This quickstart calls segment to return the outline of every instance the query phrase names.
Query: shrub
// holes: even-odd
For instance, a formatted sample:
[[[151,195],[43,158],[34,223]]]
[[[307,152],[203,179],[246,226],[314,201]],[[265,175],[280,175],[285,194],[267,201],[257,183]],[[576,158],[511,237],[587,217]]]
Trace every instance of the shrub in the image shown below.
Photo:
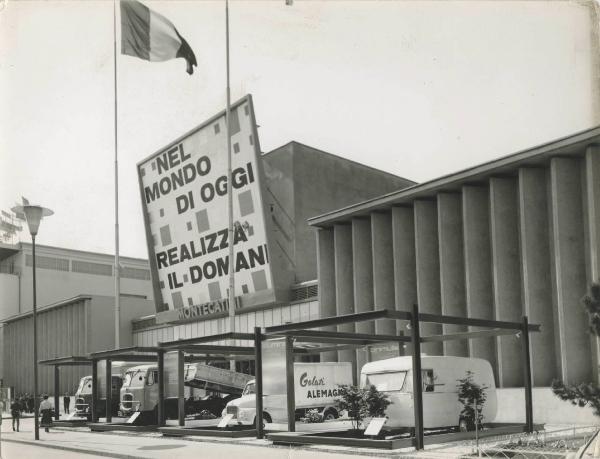
[[[464,378],[458,380],[458,400],[464,406],[460,414],[470,427],[474,427],[476,421],[478,426],[482,425],[483,418],[482,410],[487,398],[487,396],[485,392],[488,386],[481,386],[474,382],[474,373],[468,370]]]
[[[323,422],[323,418],[322,416],[317,409],[312,409],[308,411],[307,411],[305,416],[304,418],[304,422],[309,423],[318,423]]]
[[[358,430],[366,417],[384,417],[386,409],[391,402],[387,394],[379,391],[373,386],[366,388],[360,388],[356,386],[348,385],[339,386],[338,393],[341,399],[337,399],[340,409],[347,410],[349,416],[352,422],[352,426],[354,430]]]

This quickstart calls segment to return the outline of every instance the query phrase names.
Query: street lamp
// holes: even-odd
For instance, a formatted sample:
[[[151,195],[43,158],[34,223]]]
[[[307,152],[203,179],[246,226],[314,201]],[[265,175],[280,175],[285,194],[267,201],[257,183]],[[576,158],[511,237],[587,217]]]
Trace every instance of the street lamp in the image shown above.
[[[33,307],[32,311],[33,325],[33,343],[34,387],[33,391],[34,401],[34,410],[35,440],[39,440],[39,402],[37,393],[38,383],[37,345],[37,326],[36,281],[35,238],[38,232],[39,226],[42,218],[53,214],[52,210],[36,205],[13,206],[12,211],[17,214],[24,214],[27,222],[32,239],[32,258],[33,280]]]

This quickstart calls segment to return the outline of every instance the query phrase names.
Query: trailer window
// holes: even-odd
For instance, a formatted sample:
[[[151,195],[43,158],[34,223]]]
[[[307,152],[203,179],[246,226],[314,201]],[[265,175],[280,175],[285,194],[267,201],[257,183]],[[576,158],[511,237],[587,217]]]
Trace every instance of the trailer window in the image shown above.
[[[400,391],[403,389],[407,372],[405,371],[398,372],[392,372],[373,374],[367,374],[365,387],[373,386],[380,391]]]
[[[426,392],[433,392],[435,388],[434,377],[434,375],[433,370],[422,370],[422,377],[423,391]]]
[[[143,372],[139,370],[129,371],[125,373],[125,379],[123,383],[123,387],[136,386],[144,386],[144,376]]]

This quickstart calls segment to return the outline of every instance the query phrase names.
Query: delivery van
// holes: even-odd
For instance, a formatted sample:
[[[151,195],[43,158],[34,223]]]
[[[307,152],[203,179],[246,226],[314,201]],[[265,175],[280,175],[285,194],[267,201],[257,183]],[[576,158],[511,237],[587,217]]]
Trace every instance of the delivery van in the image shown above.
[[[249,375],[198,363],[189,363],[184,365],[184,405],[186,414],[199,414],[206,410],[218,417],[228,402],[241,395],[246,384],[252,377]],[[155,364],[135,366],[127,370],[121,390],[120,413],[124,416],[130,416],[139,411],[144,421],[151,422],[156,422],[158,401],[158,368]],[[177,397],[165,398],[165,414],[167,418],[177,418],[178,410]]]
[[[339,408],[337,402],[339,385],[352,385],[352,365],[348,362],[297,363],[294,366],[295,419],[299,419],[305,416],[307,411],[314,409],[318,410],[324,420],[336,419],[339,415]],[[255,425],[256,408],[255,389],[255,380],[251,380],[247,384],[241,397],[228,403],[222,415],[233,414],[235,423],[245,425]],[[287,399],[286,394],[265,394],[263,396],[263,418],[266,423],[287,421]],[[285,379],[284,373],[281,378]]]
[[[92,386],[92,376],[88,375],[81,378],[75,394],[75,407],[74,412],[76,416],[91,418]],[[112,365],[111,404],[111,416],[117,416],[119,408],[120,389],[123,383],[123,374],[128,365],[124,362],[113,362]],[[106,398],[99,398],[96,413],[98,417],[106,417]]]
[[[461,430],[468,430],[467,422],[459,416],[463,407],[458,400],[458,380],[466,377],[467,371],[473,372],[473,381],[481,386],[487,386],[486,393],[487,398],[482,411],[484,423],[494,421],[497,410],[496,390],[492,367],[488,361],[482,359],[447,356],[422,356],[421,358],[422,372],[423,418],[424,428],[457,427]],[[379,390],[388,394],[391,402],[386,411],[387,420],[386,427],[395,428],[405,427],[414,428],[412,356],[404,356],[367,363],[362,367],[360,379],[361,387],[375,386]]]

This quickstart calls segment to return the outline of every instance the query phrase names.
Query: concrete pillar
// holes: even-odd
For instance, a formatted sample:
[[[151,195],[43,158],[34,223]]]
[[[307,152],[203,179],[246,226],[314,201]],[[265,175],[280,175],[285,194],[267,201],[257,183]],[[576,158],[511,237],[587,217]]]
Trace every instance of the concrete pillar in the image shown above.
[[[355,311],[359,313],[373,310],[374,306],[373,287],[373,262],[371,228],[371,223],[369,218],[354,218],[352,221],[352,244],[353,262],[354,282],[353,286],[354,292]],[[357,349],[357,369],[360,370],[364,364],[371,360],[369,354],[369,348]],[[357,333],[375,333],[375,326],[373,322],[356,322],[355,327]]]
[[[395,309],[394,274],[393,246],[392,233],[392,218],[390,213],[372,213],[371,218],[373,268],[373,293],[375,309]],[[395,334],[396,330],[395,321],[387,319],[378,321],[375,323],[377,333],[386,334]]]
[[[519,239],[519,222],[517,181],[512,178],[490,178],[490,217],[492,260],[492,273],[495,320],[520,322],[523,314],[521,295],[521,273]],[[499,381],[501,387],[523,387],[523,365],[515,356],[521,352],[521,345],[519,339],[515,336],[502,336],[496,338],[497,359],[499,371]]]
[[[416,200],[414,204],[415,244],[417,292],[419,311],[425,313],[441,314],[440,277],[436,201]],[[439,335],[443,332],[441,325],[428,323],[421,323],[421,336]],[[423,344],[421,348],[423,353],[430,355],[442,355],[444,350],[441,342]]]
[[[520,251],[522,271],[522,293],[524,312],[528,317],[530,323],[541,324],[541,333],[532,333],[530,337],[532,356],[532,377],[534,386],[549,386],[557,374],[557,368],[554,331],[555,327],[552,300],[551,265],[549,231],[549,221],[546,184],[547,180],[547,171],[543,169],[523,168],[518,172],[519,203]]]
[[[318,290],[320,313],[320,318],[332,317],[337,316],[335,288],[335,268],[334,245],[334,232],[333,228],[322,228],[317,230],[316,234],[317,240],[317,254]],[[337,361],[337,352],[327,352],[321,354],[321,360],[327,362],[333,362]],[[325,330],[336,331],[336,325],[328,327],[324,327]]]
[[[353,257],[352,246],[352,227],[348,224],[336,224],[334,227],[334,256],[335,288],[336,311],[338,315],[351,314],[355,312],[354,307],[353,276],[353,265],[352,261]],[[356,353],[352,350],[338,352],[338,361],[343,362],[350,362],[356,365]],[[354,324],[349,324],[342,324],[337,326],[338,332],[355,332]]]
[[[395,309],[394,274],[392,225],[392,213],[372,213],[371,218],[373,264],[373,292],[375,309]],[[398,356],[398,345],[394,343],[383,343],[371,347],[372,358],[376,360]],[[375,332],[380,334],[396,335],[396,321],[389,319],[383,319],[375,322]]]
[[[489,193],[487,187],[471,186],[463,186],[462,193],[463,229],[465,269],[465,287],[467,310],[468,317],[487,319],[494,319],[493,305],[491,267],[491,256],[489,222]],[[469,340],[469,352],[471,357],[487,359],[495,370],[495,375],[497,380],[497,372],[495,342],[494,338],[484,338],[480,339]]]
[[[592,145],[586,149],[585,161],[583,163],[585,178],[584,208],[585,228],[587,280],[588,284],[600,282],[600,147],[596,145]],[[592,341],[593,378],[597,384],[600,380],[599,370],[600,366],[600,339],[592,334],[590,337]]]
[[[443,314],[463,317],[467,317],[465,289],[464,253],[463,242],[461,194],[439,193],[437,201],[439,249],[441,306]],[[468,356],[468,341],[447,341],[443,343],[444,355],[460,356],[464,357]],[[467,331],[467,327],[458,325],[443,325],[444,333],[455,333]]]
[[[554,157],[550,164],[550,183],[552,230],[551,234],[553,262],[553,298],[557,312],[559,332],[561,373],[563,381],[570,383],[576,383],[592,379],[591,351],[588,332],[587,315],[579,301],[587,290],[583,219],[581,168],[580,161],[576,159]]]
[[[412,207],[393,207],[392,213],[393,249],[394,269],[395,303],[396,310],[407,311],[411,311],[413,305],[417,303],[416,273],[414,211]],[[402,335],[406,334],[406,323],[398,322],[398,334]],[[400,355],[409,355],[411,351],[408,344],[405,348],[400,350]]]

